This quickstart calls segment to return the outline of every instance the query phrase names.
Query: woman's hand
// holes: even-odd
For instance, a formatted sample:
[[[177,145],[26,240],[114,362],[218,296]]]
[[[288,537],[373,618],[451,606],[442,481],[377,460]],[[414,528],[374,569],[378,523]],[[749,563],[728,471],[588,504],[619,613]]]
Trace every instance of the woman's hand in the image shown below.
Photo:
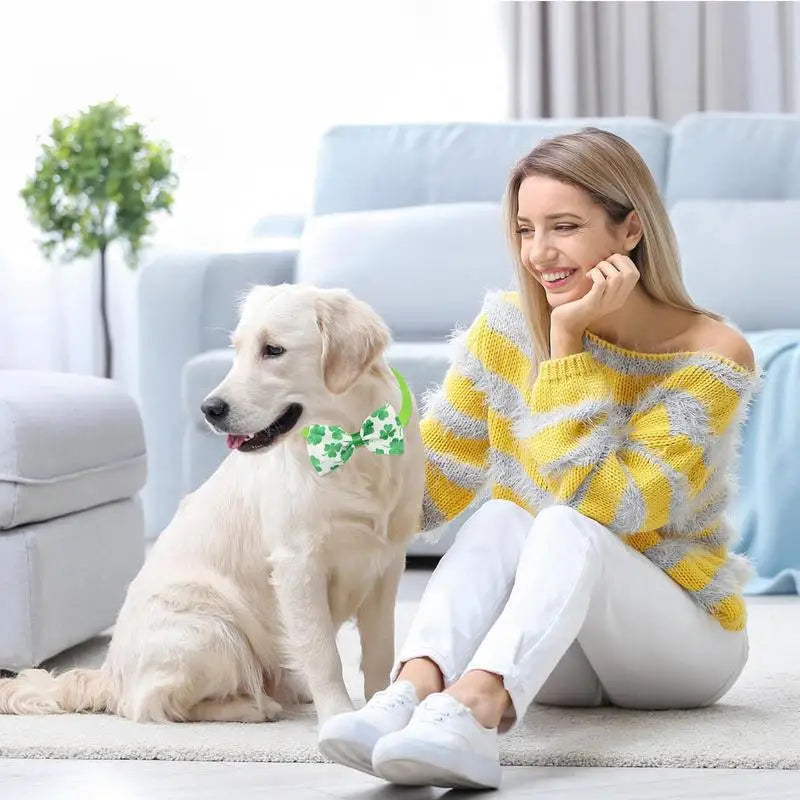
[[[582,338],[585,331],[593,322],[621,308],[641,277],[638,270],[630,258],[620,254],[613,254],[606,260],[600,262],[586,274],[593,280],[593,286],[587,294],[578,300],[569,302],[555,308],[551,313],[551,357],[559,357],[582,350]]]

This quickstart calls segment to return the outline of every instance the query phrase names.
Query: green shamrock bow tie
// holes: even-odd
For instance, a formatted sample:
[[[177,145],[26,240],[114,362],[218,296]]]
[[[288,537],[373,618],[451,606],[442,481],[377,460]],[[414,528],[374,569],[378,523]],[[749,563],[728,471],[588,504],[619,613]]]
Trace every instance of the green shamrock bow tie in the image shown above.
[[[355,433],[349,433],[339,426],[315,424],[304,428],[302,434],[306,440],[306,445],[310,460],[317,474],[324,475],[336,470],[350,459],[357,448],[362,446],[379,455],[401,455],[404,451],[404,428],[410,419],[412,406],[411,394],[407,385],[400,373],[392,369],[402,393],[402,407],[399,415],[389,402],[375,411],[363,422],[359,431]]]

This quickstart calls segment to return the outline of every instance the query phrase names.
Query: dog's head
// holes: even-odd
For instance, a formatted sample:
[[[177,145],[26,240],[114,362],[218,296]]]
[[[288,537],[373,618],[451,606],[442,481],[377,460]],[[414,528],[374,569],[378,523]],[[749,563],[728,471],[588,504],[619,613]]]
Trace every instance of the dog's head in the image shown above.
[[[346,290],[332,289],[326,290],[297,284],[284,284],[277,286],[257,286],[250,291],[241,307],[240,319],[232,338],[235,355],[233,366],[222,382],[205,398],[201,408],[208,423],[215,431],[228,434],[228,446],[243,452],[259,451],[275,443],[281,436],[298,427],[304,415],[313,416],[317,408],[328,407],[332,395],[345,395],[386,348],[391,338],[387,327],[373,310]]]

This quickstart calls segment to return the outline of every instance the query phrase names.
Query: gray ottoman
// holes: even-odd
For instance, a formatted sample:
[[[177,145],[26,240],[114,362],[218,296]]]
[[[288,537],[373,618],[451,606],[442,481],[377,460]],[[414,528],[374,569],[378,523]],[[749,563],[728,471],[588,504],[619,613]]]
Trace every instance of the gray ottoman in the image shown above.
[[[108,380],[71,374],[0,370],[0,668],[15,671],[35,665],[63,650],[89,638],[113,624],[128,587],[144,560],[144,529],[142,512],[137,493],[145,483],[146,461],[142,424],[136,404],[117,384]]]

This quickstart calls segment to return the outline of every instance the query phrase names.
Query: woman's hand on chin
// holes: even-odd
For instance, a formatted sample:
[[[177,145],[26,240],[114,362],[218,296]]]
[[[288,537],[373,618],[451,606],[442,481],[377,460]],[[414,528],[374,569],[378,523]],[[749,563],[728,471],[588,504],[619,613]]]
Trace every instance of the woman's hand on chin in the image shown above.
[[[626,255],[614,254],[596,265],[587,275],[593,282],[591,289],[582,298],[560,305],[552,310],[550,328],[551,358],[558,358],[583,351],[583,334],[592,323],[622,307],[639,280],[640,275],[633,261]]]

